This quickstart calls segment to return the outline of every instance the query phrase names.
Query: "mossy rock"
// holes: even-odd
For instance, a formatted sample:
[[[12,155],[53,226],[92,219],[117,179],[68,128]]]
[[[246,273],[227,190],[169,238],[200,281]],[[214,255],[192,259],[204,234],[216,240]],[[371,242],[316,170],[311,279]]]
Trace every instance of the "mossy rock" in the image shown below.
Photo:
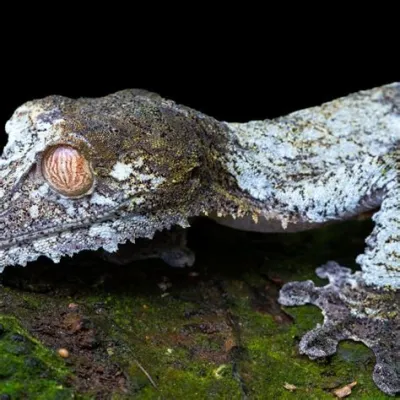
[[[0,293],[0,399],[6,395],[13,399],[62,399],[66,398],[111,399],[287,399],[332,399],[334,389],[356,381],[350,399],[390,399],[375,387],[371,377],[375,357],[364,345],[348,342],[342,343],[336,355],[316,362],[298,354],[297,345],[302,335],[323,320],[320,311],[312,306],[282,308],[277,302],[278,291],[284,281],[312,279],[321,284],[314,274],[315,268],[329,260],[355,268],[354,259],[364,249],[364,240],[371,228],[371,221],[353,221],[299,234],[251,234],[222,227],[206,220],[199,220],[190,231],[189,245],[196,250],[197,261],[194,267],[186,269],[171,269],[158,260],[138,262],[125,266],[117,266],[101,261],[91,253],[83,254],[55,265],[43,258],[25,268],[8,267],[1,277],[3,284]],[[56,351],[61,348],[68,349],[69,357],[61,358]]]
[[[70,399],[74,398],[73,389],[65,386],[69,386],[68,379],[71,374],[70,370],[66,366],[53,352],[45,347],[24,330],[14,317],[0,316],[0,399],[20,399],[33,397],[39,399]]]

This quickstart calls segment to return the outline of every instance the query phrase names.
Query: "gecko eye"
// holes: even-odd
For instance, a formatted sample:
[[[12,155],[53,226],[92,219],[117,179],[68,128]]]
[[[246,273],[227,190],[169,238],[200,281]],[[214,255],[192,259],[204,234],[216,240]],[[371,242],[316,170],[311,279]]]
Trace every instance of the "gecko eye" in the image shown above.
[[[89,162],[77,149],[67,145],[61,145],[52,147],[46,151],[42,161],[42,174],[52,188],[61,194],[73,198],[79,197],[88,193],[92,187],[94,182],[94,175]]]

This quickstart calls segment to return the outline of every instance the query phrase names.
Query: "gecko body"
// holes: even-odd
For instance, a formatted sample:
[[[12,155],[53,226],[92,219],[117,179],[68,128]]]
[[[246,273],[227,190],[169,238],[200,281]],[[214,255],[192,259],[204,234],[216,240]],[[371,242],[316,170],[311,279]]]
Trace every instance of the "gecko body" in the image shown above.
[[[18,108],[5,127],[9,138],[0,161],[0,268],[10,265],[23,265],[44,255],[57,262],[64,256],[87,250],[103,249],[111,253],[117,251],[119,245],[137,238],[151,238],[158,232],[178,226],[187,228],[192,217],[208,215],[222,224],[239,229],[267,232],[304,230],[351,218],[365,211],[380,208],[374,215],[375,227],[367,239],[365,252],[356,258],[362,270],[354,273],[332,262],[317,269],[318,275],[330,279],[329,285],[317,288],[311,281],[288,283],[282,288],[279,300],[283,305],[315,304],[323,310],[325,323],[304,335],[299,350],[314,359],[334,353],[338,342],[344,339],[361,340],[374,351],[377,359],[373,377],[377,385],[388,394],[397,394],[400,385],[399,364],[400,214],[400,83],[395,83],[356,93],[272,120],[237,123],[220,121],[155,94],[140,90],[125,90],[100,98],[70,99],[59,95],[29,102]],[[179,256],[173,261],[179,266]]]

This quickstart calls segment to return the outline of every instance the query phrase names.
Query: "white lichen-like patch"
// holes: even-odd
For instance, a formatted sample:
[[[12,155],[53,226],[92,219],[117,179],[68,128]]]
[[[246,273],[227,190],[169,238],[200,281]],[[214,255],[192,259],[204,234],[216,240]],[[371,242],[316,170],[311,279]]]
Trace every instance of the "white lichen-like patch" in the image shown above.
[[[149,189],[152,190],[156,188],[165,181],[165,177],[157,176],[152,173],[146,173],[146,169],[144,166],[144,161],[142,157],[138,157],[138,158],[129,163],[119,161],[115,163],[110,173],[112,177],[120,182],[128,193],[133,194]],[[128,178],[132,181],[127,182]]]
[[[145,202],[145,198],[143,197],[136,197],[138,198],[134,198],[131,200],[131,204],[134,205],[140,205],[144,203]]]
[[[122,182],[128,179],[132,173],[133,172],[133,168],[132,164],[126,164],[122,162],[118,161],[114,165],[110,173],[110,177],[111,176],[115,179]]]
[[[40,253],[44,252],[48,252],[52,247],[56,247],[57,241],[57,236],[52,236],[48,237],[45,237],[39,238],[33,242],[33,248]]]
[[[34,219],[38,218],[39,214],[39,209],[38,205],[35,204],[33,205],[29,208],[29,213],[32,219]]]
[[[111,199],[99,194],[95,192],[91,197],[90,199],[90,203],[102,206],[109,206],[111,207],[116,206],[116,202]]]
[[[382,203],[379,211],[375,214],[373,218],[375,225],[372,233],[366,240],[367,247],[364,254],[358,256],[356,261],[360,264],[363,272],[363,276],[368,285],[377,285],[390,288],[400,289],[400,225],[399,221],[400,209],[400,187],[394,186],[388,193]]]
[[[30,102],[18,108],[10,119],[6,124],[6,131],[9,137],[0,160],[0,180],[2,185],[2,189],[9,192],[24,179],[35,164],[37,155],[41,153],[46,147],[49,142],[55,142],[61,137],[62,133],[61,124],[62,120],[45,116],[52,115],[56,110],[45,110],[34,102]],[[39,120],[34,119],[41,114]]]
[[[17,192],[15,193],[14,193],[11,199],[12,202],[13,200],[13,202],[17,200],[21,197],[21,193]]]
[[[48,196],[50,189],[49,185],[46,183],[41,184],[38,189],[34,191],[33,191],[29,194],[30,198],[35,199],[46,197]]]
[[[133,175],[135,182],[137,182],[139,185],[143,183],[150,183],[149,189],[154,189],[156,188],[164,182],[165,182],[165,178],[163,177],[154,175],[154,174],[137,173]]]
[[[392,111],[392,104],[384,99],[384,88],[378,88],[358,94],[351,95],[320,106],[298,111],[275,120],[253,121],[246,123],[227,123],[231,141],[229,147],[227,169],[235,176],[240,187],[259,200],[268,200],[271,196],[271,187],[279,186],[279,190],[286,190],[293,178],[299,177],[316,176],[350,163],[363,162],[369,157],[384,155],[393,149],[396,144],[400,142],[400,115]]]
[[[116,233],[111,227],[104,224],[94,224],[89,230],[89,236],[92,237],[99,237],[103,239],[112,239],[116,234]]]
[[[33,109],[27,105],[23,105],[17,109],[10,120],[5,124],[5,130],[9,137],[7,144],[4,149],[4,154],[7,158],[7,162],[11,162],[20,159],[21,156],[25,155],[26,150],[32,143],[32,134],[29,133],[32,129],[32,122],[30,118],[30,113]]]
[[[60,204],[64,209],[67,216],[69,216],[71,218],[76,218],[78,215],[76,204],[73,200],[61,197],[57,197],[56,203]]]
[[[136,167],[137,168],[141,168],[144,164],[144,159],[142,157],[138,157],[138,158],[132,161],[132,165]]]
[[[44,116],[55,111],[53,110],[45,111],[39,106],[34,105],[32,102],[18,108],[5,126],[6,132],[10,137],[4,150],[4,155],[7,159],[7,164],[18,160],[25,159],[23,165],[33,162],[36,154],[44,149],[50,137],[54,135],[54,140],[60,133],[59,127],[63,120],[61,119],[54,119],[49,123],[45,118],[37,120],[38,115]]]

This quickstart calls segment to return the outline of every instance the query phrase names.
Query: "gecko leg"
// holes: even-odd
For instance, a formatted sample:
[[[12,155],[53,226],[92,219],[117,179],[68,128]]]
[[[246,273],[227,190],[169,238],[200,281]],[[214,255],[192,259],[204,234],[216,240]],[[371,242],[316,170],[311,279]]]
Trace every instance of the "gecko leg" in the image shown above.
[[[186,230],[182,229],[174,229],[170,231],[165,230],[156,234],[153,239],[139,239],[134,244],[129,242],[119,246],[118,252],[112,253],[102,251],[101,256],[104,259],[115,264],[125,265],[135,261],[149,259],[161,259],[167,264],[173,267],[192,267],[195,261],[195,255],[187,246]]]
[[[323,311],[324,322],[302,337],[299,348],[300,353],[308,355],[312,359],[328,356],[335,353],[338,344],[341,340],[350,339],[362,342],[375,352],[376,362],[373,375],[374,382],[384,392],[391,395],[400,394],[400,199],[399,158],[391,156],[389,164],[391,170],[385,170],[385,194],[379,211],[374,215],[375,227],[366,241],[367,247],[363,255],[358,256],[357,261],[361,266],[361,271],[352,273],[350,269],[342,267],[331,261],[315,270],[318,276],[330,280],[326,286],[316,287],[312,281],[286,283],[280,291],[279,301],[282,305],[289,306],[303,305],[309,303],[317,306]],[[392,178],[387,179],[391,174]]]

